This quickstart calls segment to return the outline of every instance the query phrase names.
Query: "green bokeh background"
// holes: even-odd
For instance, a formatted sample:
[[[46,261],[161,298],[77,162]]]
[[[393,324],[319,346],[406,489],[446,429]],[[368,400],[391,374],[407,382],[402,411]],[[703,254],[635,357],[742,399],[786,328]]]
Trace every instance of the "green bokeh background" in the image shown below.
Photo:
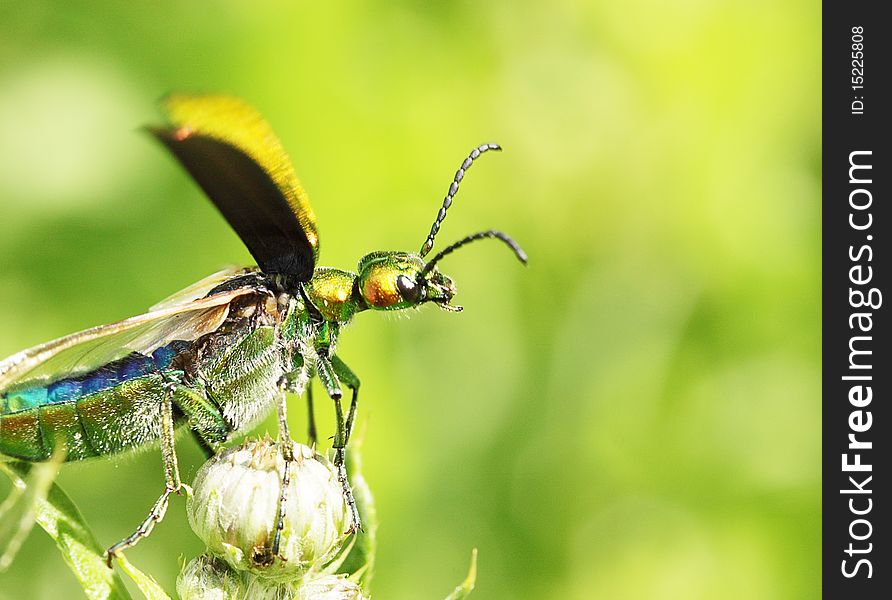
[[[86,326],[122,319],[226,264],[251,263],[241,243],[175,163],[137,128],[161,120],[154,102],[168,90],[226,91],[246,98],[265,114],[289,150],[319,218],[323,264],[348,268],[371,249],[418,249],[460,159],[478,142],[499,141],[507,151],[475,164],[443,228],[440,245],[479,229],[498,227],[517,237],[531,257],[526,270],[494,242],[466,249],[442,264],[457,282],[465,312],[455,316],[429,308],[407,320],[362,313],[343,336],[339,351],[364,381],[359,427],[365,428],[364,461],[381,519],[375,599],[442,598],[463,578],[472,546],[480,549],[477,598],[574,599],[815,598],[820,592],[820,42],[820,6],[803,0],[470,2],[231,2],[2,2],[0,21],[0,356]],[[60,479],[105,545],[133,529],[163,487],[159,453],[154,451],[120,459],[65,466]],[[11,571],[0,575],[0,598],[78,598],[80,590],[46,535],[33,533]],[[179,556],[192,557],[203,549],[186,525],[183,502],[175,499],[163,525],[128,557],[173,592]],[[188,478],[201,462],[198,450],[185,436],[178,451]],[[303,411],[294,402],[292,427],[302,429]]]

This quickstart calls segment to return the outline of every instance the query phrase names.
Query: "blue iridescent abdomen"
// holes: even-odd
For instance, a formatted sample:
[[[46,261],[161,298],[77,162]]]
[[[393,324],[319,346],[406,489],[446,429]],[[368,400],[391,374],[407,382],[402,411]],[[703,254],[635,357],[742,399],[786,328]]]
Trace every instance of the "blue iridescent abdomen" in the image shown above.
[[[149,356],[134,352],[122,359],[110,363],[87,373],[58,380],[48,384],[30,386],[26,384],[19,388],[5,392],[0,398],[0,415],[7,415],[48,405],[75,401],[95,393],[110,389],[124,382],[169,368],[176,356],[189,350],[191,343],[177,340],[157,349]]]

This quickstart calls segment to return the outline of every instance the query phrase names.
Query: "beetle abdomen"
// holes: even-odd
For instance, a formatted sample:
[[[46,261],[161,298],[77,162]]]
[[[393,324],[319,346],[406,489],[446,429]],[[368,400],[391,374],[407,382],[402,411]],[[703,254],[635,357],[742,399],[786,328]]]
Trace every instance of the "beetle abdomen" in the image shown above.
[[[161,405],[167,394],[165,381],[160,374],[151,374],[123,382],[113,387],[84,396],[77,400],[44,405],[26,410],[0,416],[0,453],[10,456],[35,461],[46,460],[51,457],[55,448],[62,446],[66,450],[65,460],[69,461],[116,453],[138,447],[156,439],[160,436]]]
[[[72,402],[95,393],[112,388],[124,382],[168,368],[177,355],[189,349],[191,343],[182,341],[175,341],[157,349],[149,356],[134,352],[122,359],[110,363],[87,373],[60,379],[50,383],[41,382],[32,384],[24,383],[0,394],[0,415],[6,415],[28,410],[51,404]]]
[[[118,452],[139,446],[158,437],[161,402],[165,399],[165,380],[159,373],[169,368],[176,355],[188,349],[189,342],[176,341],[154,351],[151,357],[136,353],[87,373],[41,385],[21,385],[0,395],[0,454],[31,460],[47,460],[60,444],[66,449],[66,460],[75,460]]]

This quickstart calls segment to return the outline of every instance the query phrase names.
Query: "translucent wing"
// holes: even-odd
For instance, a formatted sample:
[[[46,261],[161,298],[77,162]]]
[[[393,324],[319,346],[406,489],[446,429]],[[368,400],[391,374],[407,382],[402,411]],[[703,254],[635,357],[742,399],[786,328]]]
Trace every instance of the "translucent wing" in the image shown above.
[[[229,267],[210,275],[164,299],[149,308],[149,312],[161,310],[196,300],[205,297],[216,287],[234,278],[239,276],[257,272],[257,268]]]
[[[218,328],[228,315],[230,303],[237,297],[255,292],[253,288],[245,287],[153,311],[111,324],[99,326],[63,337],[20,352],[0,362],[0,391],[25,381],[51,381],[91,371],[136,351],[148,355],[155,349],[173,340],[191,341]]]
[[[269,126],[255,110],[235,97],[210,95],[172,95],[163,102],[173,126],[149,129],[176,157],[202,188],[243,241],[264,272],[292,275],[301,281],[310,279],[318,256],[319,244],[315,218],[306,195],[281,144]]]

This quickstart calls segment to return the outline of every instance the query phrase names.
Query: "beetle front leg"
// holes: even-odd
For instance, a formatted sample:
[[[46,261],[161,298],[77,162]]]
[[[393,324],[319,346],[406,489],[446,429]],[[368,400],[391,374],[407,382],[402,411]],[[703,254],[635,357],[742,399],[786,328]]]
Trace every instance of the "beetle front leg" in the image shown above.
[[[135,545],[150,534],[156,524],[162,520],[167,510],[169,496],[173,493],[181,494],[184,489],[191,492],[188,486],[181,482],[175,450],[175,437],[173,411],[173,398],[176,391],[176,385],[170,382],[166,386],[166,396],[161,405],[161,421],[160,440],[165,473],[165,490],[154,504],[148,515],[132,534],[126,538],[111,546],[106,552],[107,565],[111,568],[113,559],[122,551]]]
[[[320,354],[317,360],[317,374],[335,405],[336,417],[336,431],[332,446],[335,451],[334,463],[342,489],[344,497],[351,514],[351,524],[345,533],[349,534],[361,529],[361,521],[353,494],[347,476],[345,462],[345,450],[349,435],[340,400],[343,395],[333,362],[337,362],[345,367],[344,363],[335,357],[331,359],[326,355]],[[356,387],[347,382],[353,390],[353,397],[355,402],[358,379]],[[355,406],[351,405],[351,415],[355,410]]]
[[[335,355],[331,357],[332,366],[336,375],[351,391],[351,401],[346,420],[345,430],[345,448],[349,441],[353,431],[358,401],[358,393],[360,385],[360,381],[357,375],[347,366],[345,362]]]

